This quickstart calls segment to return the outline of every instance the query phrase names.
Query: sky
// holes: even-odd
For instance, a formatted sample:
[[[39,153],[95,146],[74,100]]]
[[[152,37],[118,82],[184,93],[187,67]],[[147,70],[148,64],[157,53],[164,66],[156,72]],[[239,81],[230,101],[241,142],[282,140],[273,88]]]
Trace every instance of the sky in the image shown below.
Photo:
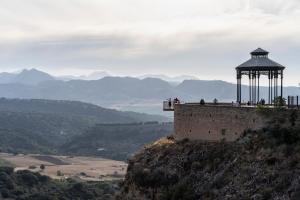
[[[76,75],[85,74],[95,71],[106,71],[112,74],[124,76],[134,76],[146,74],[163,74],[171,76],[175,76],[184,74],[196,76],[202,79],[218,79],[235,82],[235,67],[250,58],[249,52],[259,47],[266,49],[270,52],[270,58],[287,67],[285,73],[285,84],[297,86],[300,81],[300,14],[300,0],[194,0],[29,0],[0,0],[0,71],[12,71],[27,68],[35,68],[57,75],[71,74]]]

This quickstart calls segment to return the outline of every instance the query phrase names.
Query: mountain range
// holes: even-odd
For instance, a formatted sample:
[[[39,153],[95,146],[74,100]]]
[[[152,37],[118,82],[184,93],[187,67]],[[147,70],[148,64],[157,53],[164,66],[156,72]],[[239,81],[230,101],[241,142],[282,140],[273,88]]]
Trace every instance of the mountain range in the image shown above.
[[[0,74],[0,97],[13,98],[40,99],[65,100],[70,100],[81,101],[91,103],[105,107],[121,110],[125,110],[156,114],[162,114],[162,101],[168,98],[173,98],[177,97],[181,100],[187,102],[199,102],[202,98],[209,102],[216,98],[220,101],[231,102],[235,100],[236,92],[236,84],[218,80],[207,81],[203,80],[185,80],[178,84],[173,84],[158,78],[146,78],[142,79],[130,77],[113,77],[107,76],[97,80],[74,80],[64,81],[38,70],[33,69],[31,70],[25,70],[18,74],[12,76],[5,73]],[[285,95],[299,95],[300,91],[297,87],[284,87]],[[248,87],[244,85],[242,87],[244,101],[248,100]],[[268,87],[261,87],[261,97],[267,99]]]

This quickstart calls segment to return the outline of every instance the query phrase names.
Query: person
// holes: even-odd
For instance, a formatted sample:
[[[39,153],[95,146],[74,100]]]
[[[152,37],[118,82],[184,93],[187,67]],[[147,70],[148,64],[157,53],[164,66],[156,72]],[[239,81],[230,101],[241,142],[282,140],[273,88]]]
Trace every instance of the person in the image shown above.
[[[172,107],[172,102],[170,97],[168,100],[169,109],[170,108]]]
[[[213,101],[214,104],[218,104],[218,100],[215,98]]]
[[[200,101],[200,105],[205,105],[205,103],[204,99],[201,99]]]

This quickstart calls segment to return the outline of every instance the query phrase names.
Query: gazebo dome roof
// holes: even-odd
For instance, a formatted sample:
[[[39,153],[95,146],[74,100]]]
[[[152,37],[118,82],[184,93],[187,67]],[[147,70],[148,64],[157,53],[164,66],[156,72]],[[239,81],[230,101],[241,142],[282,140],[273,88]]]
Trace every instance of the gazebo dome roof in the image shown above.
[[[257,49],[251,52],[250,54],[253,55],[268,55],[269,53],[270,52],[263,50],[265,49],[259,48],[257,48]]]
[[[259,71],[278,70],[282,70],[286,68],[282,65],[268,58],[268,54],[270,53],[260,48],[259,48],[249,53],[253,56],[249,60],[236,67],[237,70],[246,70],[244,71],[251,70]]]

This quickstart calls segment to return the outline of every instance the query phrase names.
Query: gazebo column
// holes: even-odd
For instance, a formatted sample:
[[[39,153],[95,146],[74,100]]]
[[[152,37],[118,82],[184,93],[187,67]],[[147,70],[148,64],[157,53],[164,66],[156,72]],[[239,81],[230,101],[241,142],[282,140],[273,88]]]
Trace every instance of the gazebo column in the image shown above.
[[[241,77],[242,79],[241,71],[237,70],[237,102],[240,103],[241,103]]]
[[[283,97],[283,70],[281,70],[281,91],[280,96],[282,100]]]
[[[269,70],[268,75],[269,86],[268,89],[268,104],[269,104],[273,103],[271,101],[271,73]]]
[[[252,75],[250,70],[249,73],[249,101],[251,105],[252,99]]]
[[[270,74],[271,74],[270,79],[270,98],[271,96],[270,100],[270,104],[272,105],[273,103],[273,71],[271,71]]]
[[[274,100],[276,100],[278,96],[278,71],[274,71]]]
[[[258,85],[257,90],[257,101],[260,101],[259,96],[259,81],[260,73],[258,70],[257,75],[257,87]]]
[[[274,72],[272,71],[270,71],[270,104],[272,105],[274,101],[273,102],[274,98],[273,99],[274,96]]]
[[[257,102],[257,73],[255,70],[254,75],[254,100],[253,102],[256,106]]]

